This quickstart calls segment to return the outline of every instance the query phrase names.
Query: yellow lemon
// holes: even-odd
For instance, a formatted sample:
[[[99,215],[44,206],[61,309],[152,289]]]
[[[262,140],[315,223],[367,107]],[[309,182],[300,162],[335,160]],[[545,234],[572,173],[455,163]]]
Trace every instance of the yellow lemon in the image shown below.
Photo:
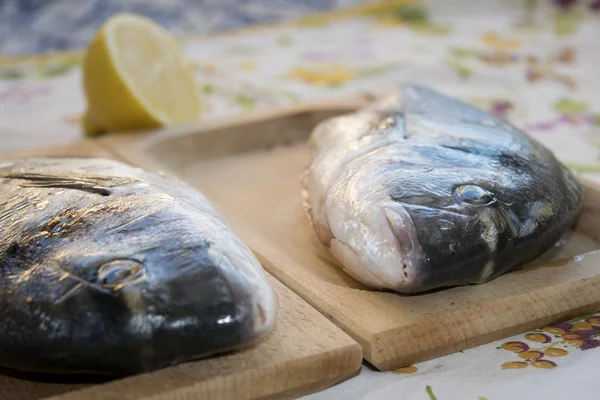
[[[89,45],[85,54],[82,67],[83,88],[87,102],[87,109],[83,119],[83,127],[86,134],[91,135],[109,131],[150,128],[194,121],[199,118],[201,107],[200,96],[196,82],[177,40],[161,27],[152,21],[134,14],[120,13],[107,19]]]

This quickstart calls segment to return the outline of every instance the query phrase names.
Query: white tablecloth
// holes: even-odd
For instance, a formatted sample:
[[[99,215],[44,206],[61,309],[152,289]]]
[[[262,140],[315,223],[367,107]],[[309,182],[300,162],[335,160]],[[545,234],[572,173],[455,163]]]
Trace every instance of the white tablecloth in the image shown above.
[[[392,1],[385,7],[323,18],[318,16],[299,22],[206,39],[185,39],[185,51],[196,67],[199,89],[203,92],[206,107],[203,120],[217,119],[255,110],[344,97],[365,92],[382,93],[398,82],[419,82],[503,116],[543,142],[579,174],[600,182],[600,12],[593,11],[588,2],[577,2],[568,10],[537,1],[433,1],[423,5],[402,6]],[[549,327],[387,373],[377,372],[365,365],[358,377],[307,398],[312,399],[545,399],[600,399],[600,382],[595,368],[600,368],[600,313]],[[0,153],[71,142],[82,135],[78,120],[85,106],[80,86],[79,55],[61,55],[25,63],[0,66]]]

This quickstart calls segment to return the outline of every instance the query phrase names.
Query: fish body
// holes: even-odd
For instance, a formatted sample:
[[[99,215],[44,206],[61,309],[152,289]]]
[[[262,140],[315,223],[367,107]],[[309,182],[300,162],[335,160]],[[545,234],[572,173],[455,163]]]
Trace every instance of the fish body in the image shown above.
[[[330,251],[347,273],[370,288],[395,290],[404,293],[415,293],[443,287],[487,282],[534,259],[550,248],[575,221],[582,207],[582,190],[575,177],[548,149],[503,119],[419,85],[403,85],[392,93],[377,100],[357,112],[323,121],[312,132],[309,141],[313,154],[311,163],[304,176],[305,203],[317,237]]]
[[[122,376],[153,370],[251,345],[270,331],[277,313],[276,297],[259,262],[248,248],[228,227],[205,197],[194,189],[174,179],[140,170],[119,162],[104,159],[52,158],[33,158],[0,162],[0,307],[2,311],[0,326],[0,365],[11,369],[52,373],[89,373]]]

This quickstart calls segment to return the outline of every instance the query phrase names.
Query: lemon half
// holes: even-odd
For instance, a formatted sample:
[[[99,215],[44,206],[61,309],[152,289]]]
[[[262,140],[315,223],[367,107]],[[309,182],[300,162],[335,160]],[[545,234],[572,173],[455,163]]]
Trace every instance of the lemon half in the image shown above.
[[[108,18],[99,30],[88,47],[83,60],[82,71],[83,89],[88,104],[83,120],[83,127],[86,134],[93,135],[107,131],[113,131],[150,128],[195,121],[199,118],[201,110],[200,96],[195,79],[178,41],[159,25],[143,17],[134,14],[120,13]]]

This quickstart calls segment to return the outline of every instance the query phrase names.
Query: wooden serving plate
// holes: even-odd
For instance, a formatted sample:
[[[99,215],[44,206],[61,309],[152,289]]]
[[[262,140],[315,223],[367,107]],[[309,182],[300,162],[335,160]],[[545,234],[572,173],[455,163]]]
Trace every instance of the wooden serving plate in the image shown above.
[[[48,376],[25,374],[0,369],[0,400],[33,400],[44,399],[67,400],[76,399],[105,400],[159,399],[163,400],[188,399],[223,399],[242,400],[292,398],[324,389],[358,373],[362,363],[362,350],[360,345],[273,277],[268,276],[278,296],[279,306],[278,316],[272,333],[256,346],[245,350],[183,364],[149,373],[105,382],[97,379]],[[84,141],[68,146],[3,156],[2,160],[30,156],[74,156],[115,158],[113,154],[92,141]]]
[[[300,173],[310,163],[306,140],[313,127],[325,118],[354,110],[365,102],[349,100],[346,104],[301,107],[245,116],[233,121],[167,130],[137,139],[127,135],[111,137],[101,143],[129,162],[147,169],[169,171],[202,191],[257,254],[268,271],[349,334],[362,345],[365,359],[381,370],[388,370],[482,344],[571,317],[600,309],[600,256],[598,239],[600,234],[600,191],[585,183],[585,207],[579,224],[554,248],[524,270],[507,274],[486,284],[452,288],[419,295],[406,295],[368,290],[343,272],[316,239],[301,205]]]

